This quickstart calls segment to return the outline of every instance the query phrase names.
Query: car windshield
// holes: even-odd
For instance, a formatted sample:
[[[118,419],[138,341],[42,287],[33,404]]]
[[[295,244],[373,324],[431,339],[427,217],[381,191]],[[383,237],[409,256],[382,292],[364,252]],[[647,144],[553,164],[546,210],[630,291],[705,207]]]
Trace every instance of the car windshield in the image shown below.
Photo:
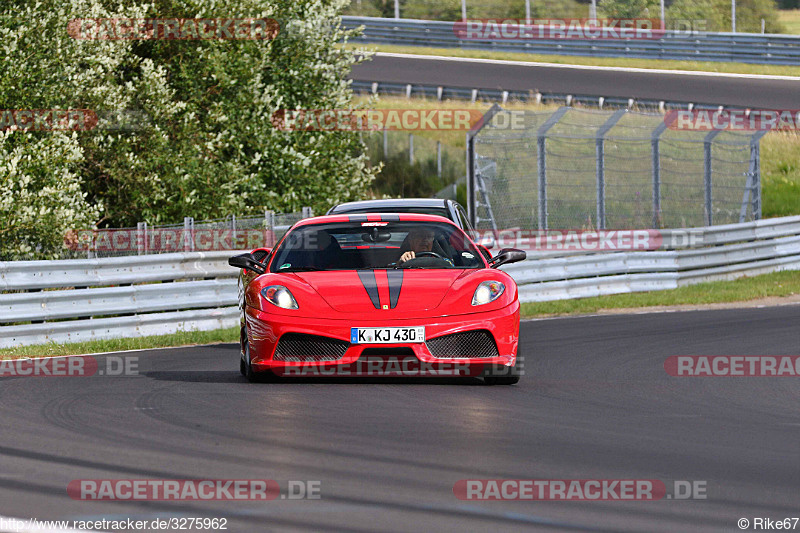
[[[355,222],[319,224],[302,226],[290,231],[280,244],[273,255],[270,272],[327,270],[376,269],[396,268],[469,269],[485,267],[479,252],[460,229],[450,224],[424,221],[392,222]]]

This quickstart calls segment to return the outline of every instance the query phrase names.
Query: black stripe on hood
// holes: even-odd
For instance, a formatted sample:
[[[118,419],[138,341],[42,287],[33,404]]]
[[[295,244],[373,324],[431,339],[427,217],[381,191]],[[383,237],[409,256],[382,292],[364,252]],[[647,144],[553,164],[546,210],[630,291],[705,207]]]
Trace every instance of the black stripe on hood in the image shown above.
[[[397,269],[390,270],[387,270],[387,274],[389,287],[390,302],[390,306],[393,310],[397,305],[402,287],[403,277],[403,270]]]
[[[376,275],[374,271],[365,271],[359,270],[357,273],[372,303],[376,309],[380,309],[380,300],[377,283]]]

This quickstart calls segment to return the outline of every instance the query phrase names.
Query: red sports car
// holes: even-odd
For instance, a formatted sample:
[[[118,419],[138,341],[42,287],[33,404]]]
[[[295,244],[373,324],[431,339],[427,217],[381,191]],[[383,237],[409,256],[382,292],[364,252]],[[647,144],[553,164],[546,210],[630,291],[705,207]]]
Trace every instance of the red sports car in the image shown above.
[[[261,249],[229,259],[229,264],[241,268],[239,305],[241,310],[241,372],[252,382],[281,376],[481,376],[487,384],[512,384],[518,382],[522,367],[517,355],[520,312],[517,285],[509,275],[496,267],[526,258],[524,251],[505,249],[487,261],[472,240],[451,221],[439,216],[415,214],[370,214],[362,215],[332,215],[306,219],[293,226],[273,250]]]

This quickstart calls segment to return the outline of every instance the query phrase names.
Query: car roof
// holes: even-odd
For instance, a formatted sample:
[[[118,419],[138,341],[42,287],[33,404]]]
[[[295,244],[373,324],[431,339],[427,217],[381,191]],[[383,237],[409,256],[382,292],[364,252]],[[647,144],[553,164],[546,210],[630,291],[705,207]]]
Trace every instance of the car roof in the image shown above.
[[[359,214],[336,214],[313,217],[304,219],[296,223],[294,227],[319,224],[329,224],[347,222],[405,222],[409,221],[432,222],[440,223],[445,222],[453,226],[458,227],[451,219],[437,215],[433,215],[413,213],[363,213]]]
[[[390,211],[392,208],[403,207],[407,208],[420,207],[430,208],[433,207],[446,207],[447,203],[447,199],[433,198],[411,198],[407,199],[386,199],[368,200],[349,202],[336,205],[328,213],[341,213],[349,210],[353,210],[369,208],[384,208]]]

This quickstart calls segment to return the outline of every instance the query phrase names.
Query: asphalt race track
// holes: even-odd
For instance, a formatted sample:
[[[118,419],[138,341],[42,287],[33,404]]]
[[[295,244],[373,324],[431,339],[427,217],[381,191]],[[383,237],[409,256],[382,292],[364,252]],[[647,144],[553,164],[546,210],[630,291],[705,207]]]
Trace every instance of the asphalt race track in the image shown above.
[[[0,516],[49,519],[152,519],[156,517],[227,517],[229,531],[513,531],[517,530],[658,531],[735,531],[738,518],[768,517],[774,519],[800,516],[800,378],[679,378],[667,376],[662,363],[669,355],[796,355],[800,350],[800,305],[775,308],[606,316],[523,322],[521,343],[527,358],[526,375],[518,386],[483,387],[479,381],[420,380],[372,382],[302,380],[275,384],[249,384],[238,374],[238,347],[229,345],[138,352],[139,377],[9,377],[0,379]],[[254,502],[90,502],[71,500],[65,488],[76,479],[256,479],[275,479],[284,490],[289,480],[320,481],[321,500]],[[461,501],[452,494],[456,480],[476,479],[659,479],[671,490],[674,480],[706,481],[706,500],[612,501]]]
[[[484,89],[492,89],[580,95],[589,95],[696,103],[765,109],[800,109],[800,79],[772,79],[757,76],[735,77],[717,74],[711,75],[686,75],[667,72],[635,72],[592,68],[533,66],[506,63],[472,62],[457,59],[437,60],[421,56],[375,55],[370,61],[354,66],[350,76],[353,80]]]

